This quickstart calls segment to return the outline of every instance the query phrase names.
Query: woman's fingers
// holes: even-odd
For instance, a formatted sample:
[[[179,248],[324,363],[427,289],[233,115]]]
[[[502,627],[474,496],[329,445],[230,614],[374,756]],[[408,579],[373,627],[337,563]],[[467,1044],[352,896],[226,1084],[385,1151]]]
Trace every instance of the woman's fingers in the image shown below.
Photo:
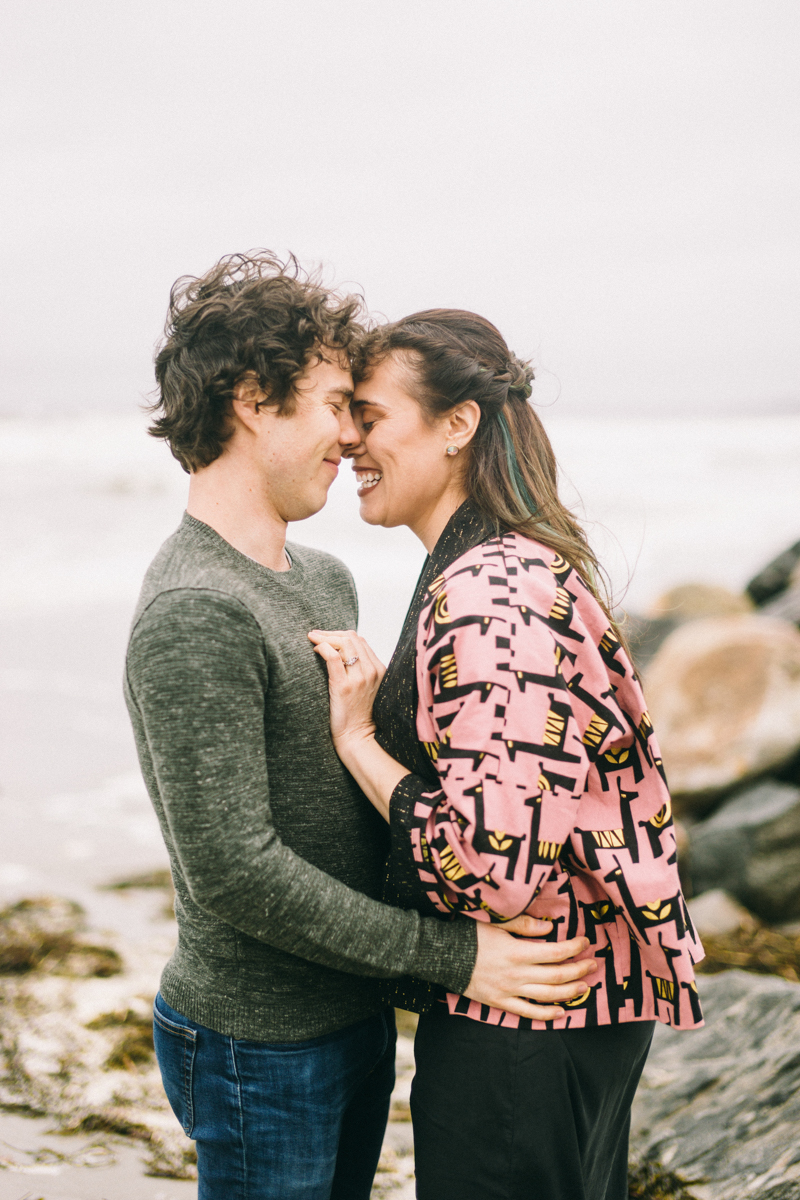
[[[376,672],[380,680],[386,672],[386,667],[377,656],[371,646],[362,638],[358,638],[366,659],[371,663],[372,667]]]
[[[338,662],[341,672],[345,671],[344,665],[339,651],[327,642],[321,642],[314,647],[316,653],[318,653],[327,663],[332,665]]]
[[[357,654],[367,667],[368,663],[378,674],[381,679],[386,669],[367,641],[353,630],[341,631],[333,631],[311,630],[308,634],[309,640],[316,645],[324,641],[339,651],[345,659]]]
[[[340,652],[332,646],[323,642],[314,647],[314,651],[325,661],[328,673],[329,690],[332,702],[335,697],[342,697],[347,688],[347,678],[348,670],[344,665]]]
[[[380,681],[380,677],[367,656],[361,654],[361,648],[357,640],[347,635],[336,639],[337,644],[324,640],[317,641],[313,649],[325,660],[328,670],[330,705],[330,724],[334,745],[339,749],[348,739],[370,737],[374,732],[374,724],[372,720],[372,703]]]
[[[322,630],[311,630],[308,634],[309,639],[316,644],[325,641],[339,649],[343,640],[355,639],[359,636],[355,630],[324,631]]]

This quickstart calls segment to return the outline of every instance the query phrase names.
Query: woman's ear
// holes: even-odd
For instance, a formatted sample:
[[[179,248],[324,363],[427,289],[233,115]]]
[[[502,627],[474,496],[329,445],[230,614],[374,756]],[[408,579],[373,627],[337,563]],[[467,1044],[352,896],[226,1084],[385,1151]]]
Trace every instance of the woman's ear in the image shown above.
[[[479,424],[481,413],[479,405],[473,400],[468,400],[448,414],[446,422],[447,443],[457,445],[459,449],[463,449],[467,446],[474,436]]]

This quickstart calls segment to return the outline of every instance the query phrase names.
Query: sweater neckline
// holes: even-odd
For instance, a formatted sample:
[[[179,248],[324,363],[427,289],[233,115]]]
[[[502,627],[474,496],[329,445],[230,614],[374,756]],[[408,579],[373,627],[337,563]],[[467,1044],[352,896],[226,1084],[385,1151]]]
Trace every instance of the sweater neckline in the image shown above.
[[[302,562],[297,552],[298,547],[286,542],[286,553],[291,565],[288,571],[276,571],[262,564],[237,549],[209,525],[185,511],[179,529],[190,531],[193,535],[201,538],[206,544],[225,557],[240,570],[244,569],[258,582],[264,583],[265,581],[285,583],[296,582],[303,574]]]

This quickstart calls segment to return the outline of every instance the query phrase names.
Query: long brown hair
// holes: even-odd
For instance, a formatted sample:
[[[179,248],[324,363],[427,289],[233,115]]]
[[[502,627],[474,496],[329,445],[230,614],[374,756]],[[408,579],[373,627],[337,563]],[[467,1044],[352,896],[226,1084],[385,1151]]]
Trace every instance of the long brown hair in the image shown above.
[[[506,528],[536,540],[562,556],[575,570],[602,607],[616,635],[623,640],[612,612],[607,581],[579,523],[558,497],[557,463],[550,441],[536,412],[528,402],[534,373],[530,365],[513,354],[495,326],[477,314],[453,309],[425,310],[371,330],[357,348],[354,364],[355,380],[368,378],[375,366],[396,352],[406,361],[412,393],[429,420],[438,419],[470,399],[478,404],[482,413],[475,435],[463,454],[463,479],[469,498],[497,533]]]

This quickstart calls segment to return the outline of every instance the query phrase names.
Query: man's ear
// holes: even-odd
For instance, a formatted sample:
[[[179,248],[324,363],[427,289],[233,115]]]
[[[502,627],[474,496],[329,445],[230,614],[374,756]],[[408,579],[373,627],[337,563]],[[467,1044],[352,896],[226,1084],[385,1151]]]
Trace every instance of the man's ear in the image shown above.
[[[474,436],[479,424],[481,413],[480,406],[473,400],[468,400],[448,414],[446,429],[448,442],[457,446],[461,449],[467,446]]]
[[[237,383],[234,387],[234,392],[231,404],[232,416],[251,432],[255,432],[259,425],[264,403],[267,399],[267,394],[260,388],[255,372],[249,371]]]

